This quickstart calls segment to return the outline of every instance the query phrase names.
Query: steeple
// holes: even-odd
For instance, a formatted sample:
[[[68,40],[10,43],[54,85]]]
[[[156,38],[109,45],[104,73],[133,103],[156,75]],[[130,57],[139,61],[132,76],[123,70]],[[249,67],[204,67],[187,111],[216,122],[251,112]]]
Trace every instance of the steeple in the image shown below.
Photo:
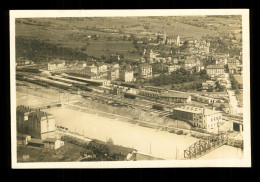
[[[164,29],[163,41],[164,45],[166,43],[166,39],[167,35],[166,37],[165,27]]]

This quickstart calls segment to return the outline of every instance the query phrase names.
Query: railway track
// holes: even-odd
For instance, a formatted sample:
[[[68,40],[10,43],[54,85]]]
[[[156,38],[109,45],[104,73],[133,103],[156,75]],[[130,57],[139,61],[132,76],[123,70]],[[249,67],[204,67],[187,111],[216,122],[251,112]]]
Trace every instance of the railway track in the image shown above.
[[[150,108],[152,107],[148,105],[134,104],[129,103],[129,100],[123,99],[119,96],[113,96],[111,97],[110,95],[108,96],[103,95],[91,92],[92,93],[84,93],[87,94],[89,98],[90,97],[98,99],[102,99],[104,101],[109,101],[116,104],[120,104],[128,106],[132,107],[130,108],[145,110],[143,111],[149,112],[163,116],[167,116],[171,114],[171,112],[167,111],[162,111]]]

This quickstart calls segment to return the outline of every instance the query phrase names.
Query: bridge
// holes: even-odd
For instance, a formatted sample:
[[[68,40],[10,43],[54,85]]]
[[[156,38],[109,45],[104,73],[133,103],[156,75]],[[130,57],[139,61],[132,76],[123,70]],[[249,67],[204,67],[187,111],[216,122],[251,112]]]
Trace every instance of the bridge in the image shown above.
[[[196,159],[218,148],[224,145],[229,145],[235,147],[244,149],[243,148],[243,140],[237,140],[229,138],[228,135],[221,135],[217,136],[211,136],[205,137],[202,139],[196,142],[184,150],[183,156],[178,157],[181,159]]]

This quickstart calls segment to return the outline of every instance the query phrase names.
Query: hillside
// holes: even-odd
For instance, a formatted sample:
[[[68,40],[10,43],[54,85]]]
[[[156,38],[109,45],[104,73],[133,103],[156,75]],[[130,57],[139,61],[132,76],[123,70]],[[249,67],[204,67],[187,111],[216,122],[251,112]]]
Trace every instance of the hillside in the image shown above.
[[[139,57],[134,46],[132,41],[123,40],[124,35],[129,37],[132,34],[138,37],[146,37],[156,39],[158,33],[161,34],[165,30],[167,36],[179,35],[183,41],[188,38],[199,38],[211,35],[214,36],[229,34],[236,35],[237,39],[241,38],[241,16],[190,16],[168,17],[163,17],[116,17],[110,18],[104,17],[72,18],[36,18],[16,19],[16,37],[21,37],[24,39],[41,41],[47,44],[65,48],[72,49],[79,53],[100,58],[103,54],[106,58],[111,54],[117,53],[124,54],[125,59],[138,59]],[[20,49],[24,49],[25,47],[16,46]],[[19,54],[24,51],[19,50]],[[24,53],[22,54],[29,55]]]

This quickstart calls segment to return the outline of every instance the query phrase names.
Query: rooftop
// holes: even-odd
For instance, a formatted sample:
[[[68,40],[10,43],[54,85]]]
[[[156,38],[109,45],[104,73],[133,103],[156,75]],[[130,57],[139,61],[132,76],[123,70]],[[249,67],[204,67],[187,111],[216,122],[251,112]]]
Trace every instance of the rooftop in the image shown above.
[[[123,146],[113,145],[108,145],[108,146],[110,150],[110,154],[119,154],[125,156],[126,156],[130,153],[134,151],[136,149],[124,147]]]
[[[174,97],[183,98],[187,98],[187,100],[190,96],[190,94],[182,92],[168,91],[168,93],[166,92],[167,93],[162,92],[160,96],[163,97]]]
[[[38,110],[39,111],[35,111],[29,114],[29,116],[35,117],[34,116],[42,117],[47,116],[51,116],[52,114]]]
[[[23,105],[19,105],[19,107],[18,105],[16,110],[24,113],[26,112],[30,112],[32,110],[28,107]]]
[[[37,144],[43,144],[43,141],[45,141],[41,139],[31,138],[31,140],[27,142]]]
[[[55,143],[57,139],[53,138],[47,138],[43,141],[46,142],[50,142]]]
[[[209,65],[205,68],[208,69],[224,69],[224,65]]]
[[[218,111],[211,109],[197,107],[191,106],[179,106],[181,107],[177,107],[173,109],[176,110],[188,112],[200,114],[209,115],[217,113],[220,113],[220,111]]]

